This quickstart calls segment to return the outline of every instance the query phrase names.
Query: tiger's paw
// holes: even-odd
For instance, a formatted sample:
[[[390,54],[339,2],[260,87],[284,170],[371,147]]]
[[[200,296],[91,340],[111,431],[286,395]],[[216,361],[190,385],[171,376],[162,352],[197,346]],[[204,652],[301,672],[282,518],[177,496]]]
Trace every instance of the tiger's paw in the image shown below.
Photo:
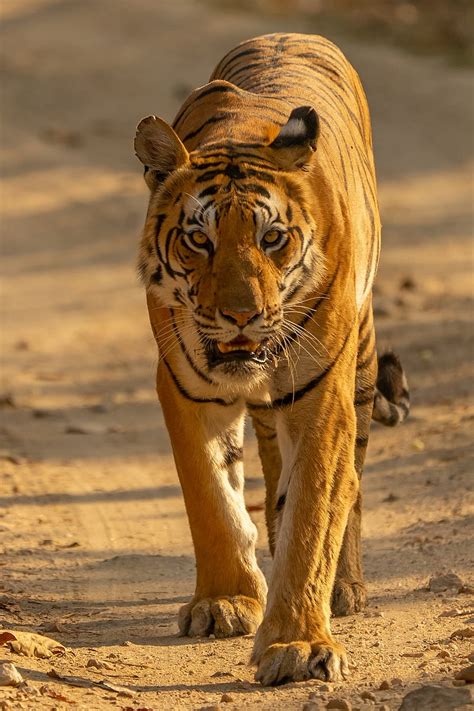
[[[178,617],[178,625],[181,634],[193,637],[202,637],[214,634],[216,638],[232,637],[255,633],[263,617],[263,608],[257,600],[242,595],[224,596],[216,598],[205,598],[197,601],[193,600],[180,609]]]
[[[331,608],[333,616],[346,616],[354,614],[361,611],[366,607],[367,595],[366,588],[363,582],[355,580],[352,581],[341,578],[337,578],[334,585],[331,603]]]
[[[307,680],[311,678],[327,681],[340,681],[348,676],[348,665],[345,651],[341,644],[333,641],[316,642],[312,643],[301,641],[286,644],[278,643],[270,645],[264,652],[259,661],[255,679],[265,686],[279,685],[290,682]]]

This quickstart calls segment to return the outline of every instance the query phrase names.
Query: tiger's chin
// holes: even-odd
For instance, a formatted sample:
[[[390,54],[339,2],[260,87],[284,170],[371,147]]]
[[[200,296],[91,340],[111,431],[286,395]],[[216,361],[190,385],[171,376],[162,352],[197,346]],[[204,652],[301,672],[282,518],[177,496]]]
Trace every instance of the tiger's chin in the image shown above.
[[[206,350],[207,364],[214,380],[220,380],[231,389],[237,389],[241,391],[250,391],[268,377],[269,367],[274,359],[272,351],[272,343],[271,339],[265,339],[260,342],[251,341],[242,335],[229,342],[222,342],[214,341],[207,345]]]

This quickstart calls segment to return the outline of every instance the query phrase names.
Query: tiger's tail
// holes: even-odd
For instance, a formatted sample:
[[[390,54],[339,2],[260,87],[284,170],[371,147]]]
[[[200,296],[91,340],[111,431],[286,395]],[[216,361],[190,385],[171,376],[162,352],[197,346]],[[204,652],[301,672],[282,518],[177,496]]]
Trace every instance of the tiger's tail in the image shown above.
[[[378,357],[378,372],[372,418],[386,426],[395,426],[401,424],[408,416],[410,409],[410,396],[406,378],[398,356],[391,350]]]

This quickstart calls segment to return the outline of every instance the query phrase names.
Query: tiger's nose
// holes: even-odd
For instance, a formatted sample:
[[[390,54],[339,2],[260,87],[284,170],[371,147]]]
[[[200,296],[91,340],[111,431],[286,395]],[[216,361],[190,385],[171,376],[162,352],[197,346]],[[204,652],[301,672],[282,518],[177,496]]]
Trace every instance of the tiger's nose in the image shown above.
[[[220,309],[221,315],[226,319],[234,323],[240,327],[244,327],[261,315],[262,311],[254,310],[244,311],[246,310],[238,311],[227,309]]]

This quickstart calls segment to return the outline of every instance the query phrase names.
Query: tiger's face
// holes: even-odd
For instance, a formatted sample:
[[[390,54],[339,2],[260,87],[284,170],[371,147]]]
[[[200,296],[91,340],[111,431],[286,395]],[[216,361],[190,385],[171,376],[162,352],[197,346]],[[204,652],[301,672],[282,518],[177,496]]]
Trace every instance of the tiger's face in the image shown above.
[[[237,149],[220,151],[211,148],[187,155],[182,165],[163,180],[156,170],[147,170],[145,176],[152,193],[140,252],[139,269],[146,288],[155,294],[160,304],[170,308],[174,322],[174,336],[180,339],[189,354],[217,381],[261,379],[285,347],[285,339],[291,331],[291,323],[308,293],[313,290],[323,272],[323,263],[316,238],[318,227],[311,215],[303,182],[291,173],[279,170],[257,151],[243,156]]]

